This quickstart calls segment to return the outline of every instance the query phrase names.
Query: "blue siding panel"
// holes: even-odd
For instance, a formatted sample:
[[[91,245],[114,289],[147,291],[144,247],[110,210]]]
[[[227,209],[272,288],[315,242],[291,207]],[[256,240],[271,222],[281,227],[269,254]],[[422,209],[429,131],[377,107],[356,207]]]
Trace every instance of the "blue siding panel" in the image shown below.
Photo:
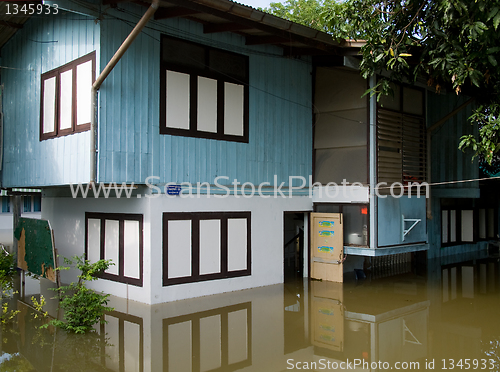
[[[99,48],[99,25],[92,19],[81,16],[75,21],[75,15],[61,11],[58,15],[47,17],[32,17],[13,37],[2,49],[2,64],[15,69],[2,69],[2,82],[5,88],[3,105],[4,113],[4,163],[2,183],[4,187],[25,187],[67,184],[71,182],[87,182],[90,176],[89,169],[89,132],[81,133],[39,142],[41,84],[40,75]]]
[[[461,180],[474,179],[478,177],[479,169],[477,160],[471,161],[473,155],[468,151],[465,153],[458,149],[459,140],[462,135],[469,134],[477,134],[477,126],[473,126],[467,121],[472,112],[473,105],[471,104],[444,123],[441,127],[434,131],[432,135],[431,160],[431,180],[433,183],[438,182],[447,182]],[[428,128],[462,104],[469,98],[452,94],[439,94],[429,93],[428,99],[427,122]],[[450,184],[443,186],[438,186],[438,188],[479,188],[478,182],[469,182],[467,183]]]
[[[102,85],[99,96],[98,180],[102,182],[129,182],[144,183],[148,176],[160,176],[160,182],[212,182],[218,176],[229,176],[229,182],[236,178],[240,182],[273,182],[274,174],[278,176],[279,183],[288,181],[288,175],[309,177],[312,165],[312,102],[311,60],[307,59],[290,59],[281,56],[281,49],[270,46],[249,47],[242,36],[230,33],[205,35],[201,24],[182,19],[151,21]],[[61,11],[59,15],[48,18],[32,18],[2,49],[2,64],[19,70],[1,70],[4,86],[5,141],[3,185],[7,187],[19,187],[61,185],[73,182],[87,182],[90,176],[89,155],[90,132],[86,132],[39,142],[40,100],[40,75],[97,49],[97,71],[102,70],[144,12],[144,7],[125,5],[125,11],[120,13],[120,17],[129,17],[130,23],[106,17],[97,24],[90,18]],[[249,55],[250,80],[249,97],[250,105],[249,144],[163,135],[159,135],[159,85],[160,39],[162,32]]]
[[[127,182],[144,183],[147,176],[160,176],[160,183],[173,182],[213,182],[217,176],[229,176],[228,184],[236,178],[240,183],[249,182],[256,184],[267,181],[272,183],[274,175],[278,176],[279,182],[288,182],[288,175],[307,176],[311,173],[312,161],[312,117],[311,100],[312,96],[311,65],[310,60],[291,59],[280,56],[281,50],[272,46],[246,47],[244,37],[230,33],[205,35],[201,24],[182,19],[160,21],[150,21],[147,28],[141,33],[101,87],[99,121],[100,148],[99,155],[99,182]],[[249,55],[250,102],[249,123],[249,144],[165,135],[159,135],[160,53],[160,38],[162,33],[184,37],[190,40]],[[101,23],[101,70],[133,27],[120,20],[106,19]],[[144,11],[141,7],[127,5],[128,15],[135,13],[136,17],[130,16],[130,22],[135,23]]]
[[[410,198],[403,196],[400,198],[394,198],[390,196],[386,198],[378,198],[378,247],[424,242],[427,242],[426,215],[426,200],[423,194],[419,199],[414,195]],[[407,219],[421,219],[421,221],[408,233],[403,241],[401,236],[403,227],[402,224],[402,214]],[[403,226],[407,229],[412,225],[409,221]]]

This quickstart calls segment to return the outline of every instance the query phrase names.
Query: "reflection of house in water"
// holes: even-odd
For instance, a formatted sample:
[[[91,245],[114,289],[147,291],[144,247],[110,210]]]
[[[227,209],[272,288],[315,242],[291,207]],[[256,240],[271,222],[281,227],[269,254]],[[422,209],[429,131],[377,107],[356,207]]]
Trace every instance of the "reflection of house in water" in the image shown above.
[[[368,363],[382,361],[392,362],[399,361],[415,361],[426,357],[429,309],[430,302],[425,298],[425,286],[418,282],[392,282],[376,286],[344,287],[336,283],[312,282],[311,305],[311,335],[315,359],[327,358],[338,361],[358,359],[367,361]]]
[[[312,281],[297,282],[290,285],[277,285],[150,306],[136,302],[114,297],[110,305],[117,309],[106,316],[107,324],[96,328],[101,343],[89,343],[98,349],[89,360],[97,364],[93,370],[122,371],[193,371],[244,371],[249,372],[282,371],[296,363],[311,363],[342,362],[356,360],[371,362],[419,362],[421,367],[426,359],[485,357],[487,351],[495,355],[500,326],[493,321],[497,316],[499,301],[497,294],[500,287],[500,263],[495,259],[485,257],[476,261],[466,260],[457,264],[451,260],[432,263],[427,277],[408,274],[360,283],[339,283]],[[64,346],[65,355],[57,348],[68,343],[64,332],[48,333],[44,339],[45,346],[33,346],[41,337],[29,327],[29,318],[25,315],[26,323],[20,331],[23,346],[29,360],[56,366],[62,366],[71,359],[67,354],[77,349]],[[54,355],[50,350],[50,341],[59,340]],[[56,308],[48,306],[51,315],[56,315]],[[44,293],[46,298],[52,297],[50,293]],[[82,348],[87,348],[88,342],[82,344]]]
[[[430,261],[430,275],[434,276],[430,282],[440,283],[440,286],[429,286],[428,295],[433,308],[431,321],[437,325],[431,329],[430,335],[436,344],[442,345],[437,356],[436,350],[431,357],[450,358],[461,358],[465,355],[472,355],[476,357],[494,357],[499,354],[497,350],[500,331],[500,325],[497,320],[498,316],[498,293],[500,286],[500,263],[498,257],[489,257],[485,252],[481,255],[464,254],[446,257],[436,261]],[[485,350],[492,347],[492,354],[485,355]]]

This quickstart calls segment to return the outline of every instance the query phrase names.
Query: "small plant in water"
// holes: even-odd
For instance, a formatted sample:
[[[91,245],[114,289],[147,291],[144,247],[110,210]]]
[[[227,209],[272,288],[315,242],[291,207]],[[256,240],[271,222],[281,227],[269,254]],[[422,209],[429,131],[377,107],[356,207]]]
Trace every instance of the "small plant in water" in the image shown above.
[[[85,333],[92,329],[93,325],[100,321],[104,323],[103,317],[104,311],[112,311],[115,309],[107,306],[109,294],[102,294],[86,287],[85,282],[90,281],[97,280],[99,274],[103,273],[111,265],[115,265],[109,260],[102,260],[92,263],[82,257],[75,256],[71,259],[64,258],[65,265],[75,265],[82,273],[78,276],[79,282],[57,288],[52,289],[58,291],[61,301],[60,305],[64,312],[64,321],[58,320],[52,320],[50,324],[60,327],[68,331],[76,333]],[[60,267],[59,270],[68,270],[70,267]]]
[[[19,312],[18,310],[9,310],[9,305],[7,301],[9,299],[18,292],[13,290],[13,275],[16,271],[16,267],[13,255],[9,254],[1,244],[0,247],[0,286],[1,290],[0,299],[1,306],[0,321],[3,324],[11,323]]]

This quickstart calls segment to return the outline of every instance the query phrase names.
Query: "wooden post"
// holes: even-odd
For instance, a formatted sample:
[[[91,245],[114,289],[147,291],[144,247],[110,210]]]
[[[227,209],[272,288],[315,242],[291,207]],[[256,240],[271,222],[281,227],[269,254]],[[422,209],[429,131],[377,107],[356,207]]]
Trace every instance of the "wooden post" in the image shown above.
[[[20,217],[21,217],[21,196],[17,195],[12,195],[14,196],[11,196],[13,211],[13,234],[16,229],[18,225]],[[15,262],[17,262],[18,245],[17,240],[14,236],[13,239],[13,245],[10,253],[14,255]]]

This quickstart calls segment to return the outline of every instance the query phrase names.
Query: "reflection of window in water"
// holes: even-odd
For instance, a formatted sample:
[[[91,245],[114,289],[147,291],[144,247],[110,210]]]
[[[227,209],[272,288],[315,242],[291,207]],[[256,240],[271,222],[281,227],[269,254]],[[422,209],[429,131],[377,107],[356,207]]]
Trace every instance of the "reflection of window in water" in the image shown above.
[[[252,342],[251,321],[251,302],[170,318],[163,319],[163,370],[172,372],[177,371],[209,371],[216,370],[233,371],[252,365],[252,357],[251,346]]]
[[[144,343],[143,336],[143,319],[138,317],[116,311],[112,311],[105,315],[106,324],[101,324],[100,329],[101,337],[107,337],[107,342],[105,349],[105,353],[103,353],[102,362],[106,367],[113,371],[119,372],[126,371],[137,371],[142,372],[144,368],[144,364],[143,347]]]
[[[354,245],[367,246],[369,233],[368,208],[368,204],[328,204],[319,204],[315,205],[315,212],[324,213],[342,213],[343,223],[344,245]]]

